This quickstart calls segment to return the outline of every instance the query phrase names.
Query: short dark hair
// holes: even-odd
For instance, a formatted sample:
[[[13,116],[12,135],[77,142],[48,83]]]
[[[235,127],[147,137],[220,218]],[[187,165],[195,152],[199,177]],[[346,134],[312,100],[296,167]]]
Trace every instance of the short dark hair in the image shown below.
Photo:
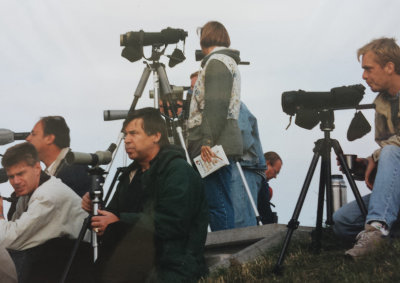
[[[165,121],[158,110],[154,108],[148,107],[146,108],[138,109],[129,114],[128,115],[123,124],[122,131],[124,131],[128,124],[133,120],[141,118],[143,121],[143,130],[148,136],[153,135],[158,133],[162,134],[159,143],[160,147],[161,146],[169,144],[166,127]]]
[[[13,146],[7,149],[7,150],[3,156],[1,163],[4,168],[6,169],[11,167],[21,162],[26,162],[28,166],[29,166],[33,167],[36,163],[40,162],[39,159],[37,151],[34,146],[30,143],[29,142],[25,142]]]
[[[266,161],[270,161],[269,162],[272,166],[274,165],[276,161],[280,160],[282,163],[283,164],[281,157],[275,152],[271,151],[264,153],[264,157]]]
[[[229,47],[231,43],[229,35],[224,25],[216,21],[211,21],[207,23],[201,28],[200,43],[201,47],[207,48],[213,46],[218,46]]]
[[[70,146],[70,130],[65,120],[62,116],[45,116],[47,117],[42,117],[39,122],[42,122],[44,135],[45,136],[51,135],[51,134],[55,136],[54,143],[57,147],[61,148],[59,149],[65,148]]]

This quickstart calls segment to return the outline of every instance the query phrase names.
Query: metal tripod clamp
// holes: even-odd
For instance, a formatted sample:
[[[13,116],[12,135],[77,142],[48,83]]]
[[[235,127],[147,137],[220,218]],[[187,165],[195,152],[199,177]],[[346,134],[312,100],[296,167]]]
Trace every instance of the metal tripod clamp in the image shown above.
[[[105,174],[105,170],[99,167],[95,167],[90,169],[89,170],[89,174],[91,175],[92,179],[92,187],[90,191],[90,196],[92,203],[93,207],[92,209],[92,213],[93,217],[98,215],[98,210],[101,206],[102,202],[103,191],[102,187],[104,183],[104,179],[103,174]],[[97,234],[93,229],[92,231],[92,239],[93,253],[93,257],[94,261],[96,261],[98,257],[98,247]]]

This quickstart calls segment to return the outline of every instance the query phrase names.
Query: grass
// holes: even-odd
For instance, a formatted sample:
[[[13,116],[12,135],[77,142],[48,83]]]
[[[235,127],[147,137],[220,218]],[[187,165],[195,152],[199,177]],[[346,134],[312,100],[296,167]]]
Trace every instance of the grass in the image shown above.
[[[324,231],[321,243],[322,246],[319,253],[311,250],[309,241],[305,242],[291,241],[283,263],[283,271],[281,275],[277,275],[272,272],[281,251],[281,246],[267,253],[250,263],[241,265],[237,264],[230,267],[211,274],[200,282],[207,283],[216,282],[220,283],[237,282],[300,282],[304,283],[315,282],[385,282],[400,282],[400,238],[391,239],[388,245],[383,247],[377,252],[365,258],[355,261],[352,259],[344,256],[345,249],[351,248],[351,245],[340,242],[333,236],[332,231]]]

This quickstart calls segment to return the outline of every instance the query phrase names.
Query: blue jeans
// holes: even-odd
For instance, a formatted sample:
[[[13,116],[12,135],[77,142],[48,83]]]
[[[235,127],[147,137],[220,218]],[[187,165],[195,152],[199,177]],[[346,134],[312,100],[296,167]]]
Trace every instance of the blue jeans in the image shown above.
[[[368,209],[366,220],[362,215],[356,202],[354,201],[344,206],[334,213],[333,218],[335,223],[333,227],[335,233],[343,238],[351,240],[361,231],[364,229],[364,224],[374,221],[381,221],[387,224],[389,230],[399,215],[400,204],[400,147],[392,145],[386,145],[382,150],[380,154],[376,177],[371,194],[363,197],[365,204]]]
[[[212,231],[215,231],[229,229],[234,229],[234,211],[232,202],[231,197],[232,192],[231,185],[232,172],[236,166],[234,161],[230,161],[230,164],[221,168],[215,172],[209,175],[203,179],[204,182],[205,192],[209,208],[209,215],[210,227]]]
[[[232,171],[232,198],[233,206],[235,214],[235,228],[251,226],[257,226],[256,216],[248,195],[242,180],[236,164],[235,163],[235,167]],[[256,171],[242,167],[244,175],[248,184],[255,205],[257,210],[258,191],[261,186],[262,180],[262,176],[256,173]]]

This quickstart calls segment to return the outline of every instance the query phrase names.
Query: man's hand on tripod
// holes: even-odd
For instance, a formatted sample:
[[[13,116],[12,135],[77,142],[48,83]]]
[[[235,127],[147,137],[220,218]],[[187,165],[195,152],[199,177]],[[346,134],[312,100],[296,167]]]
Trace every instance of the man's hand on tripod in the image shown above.
[[[92,219],[92,227],[95,232],[100,236],[103,235],[108,225],[115,222],[119,221],[119,218],[114,214],[108,211],[98,209],[98,216],[93,216]]]
[[[92,211],[93,205],[92,207],[92,202],[90,198],[88,191],[82,198],[82,205],[81,203],[82,209],[83,209],[89,213],[93,212]]]
[[[119,221],[119,218],[114,214],[105,210],[97,209],[98,215],[92,217],[92,223],[91,225],[94,231],[100,236],[104,234],[104,232],[109,224]],[[86,211],[90,213],[92,212],[93,207],[92,202],[90,198],[89,193],[86,193],[82,198],[82,208]]]

